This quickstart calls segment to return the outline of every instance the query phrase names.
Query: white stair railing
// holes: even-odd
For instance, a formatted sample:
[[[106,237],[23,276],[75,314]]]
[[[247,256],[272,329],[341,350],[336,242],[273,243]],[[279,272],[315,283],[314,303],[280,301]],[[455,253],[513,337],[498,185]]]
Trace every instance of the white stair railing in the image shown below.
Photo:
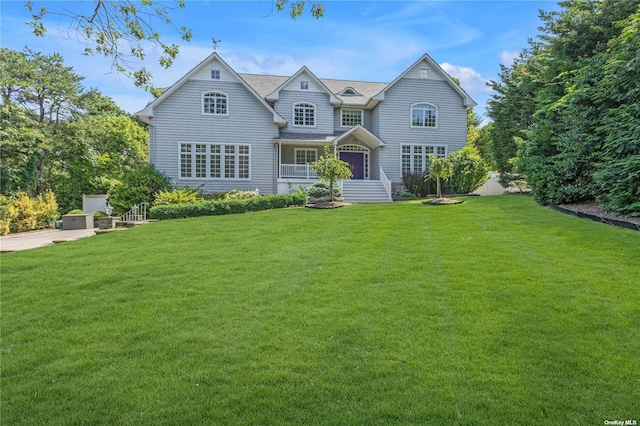
[[[380,168],[380,179],[385,189],[390,200],[392,199],[392,191],[391,186],[392,188],[391,182],[387,177],[382,168],[381,166]]]
[[[148,203],[141,203],[139,204],[134,204],[132,208],[119,219],[124,222],[130,222],[147,221],[147,211]]]

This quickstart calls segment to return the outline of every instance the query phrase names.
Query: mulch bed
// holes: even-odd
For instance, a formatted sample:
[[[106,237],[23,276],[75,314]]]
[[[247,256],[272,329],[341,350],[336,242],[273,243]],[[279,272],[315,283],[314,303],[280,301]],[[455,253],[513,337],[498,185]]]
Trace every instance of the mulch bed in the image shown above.
[[[440,198],[435,198],[429,201],[423,202],[423,204],[428,205],[445,205],[460,204],[464,202],[463,200],[456,200],[448,198],[442,197]]]
[[[335,201],[333,202],[323,202],[311,204],[307,204],[306,206],[307,208],[326,209],[338,208],[341,207],[351,205],[350,203]]]
[[[620,216],[612,214],[596,203],[580,203],[578,204],[566,204],[556,205],[552,204],[548,206],[557,211],[583,218],[585,218],[604,223],[640,231],[640,217],[624,216]]]

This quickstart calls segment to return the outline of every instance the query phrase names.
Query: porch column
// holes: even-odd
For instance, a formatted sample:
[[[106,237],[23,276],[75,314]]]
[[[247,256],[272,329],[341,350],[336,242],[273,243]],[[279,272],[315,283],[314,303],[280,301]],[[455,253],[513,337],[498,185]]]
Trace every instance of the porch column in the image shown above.
[[[281,156],[281,144],[282,143],[278,142],[278,161],[277,170],[278,170],[277,174],[278,178],[281,178],[281,163],[282,165]]]

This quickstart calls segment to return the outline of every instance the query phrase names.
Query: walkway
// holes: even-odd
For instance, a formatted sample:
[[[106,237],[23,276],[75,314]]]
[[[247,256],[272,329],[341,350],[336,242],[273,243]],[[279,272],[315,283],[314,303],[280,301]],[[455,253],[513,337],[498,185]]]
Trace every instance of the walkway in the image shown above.
[[[0,253],[24,250],[51,245],[55,242],[71,241],[95,235],[95,229],[81,229],[79,230],[40,230],[7,235],[0,237]]]

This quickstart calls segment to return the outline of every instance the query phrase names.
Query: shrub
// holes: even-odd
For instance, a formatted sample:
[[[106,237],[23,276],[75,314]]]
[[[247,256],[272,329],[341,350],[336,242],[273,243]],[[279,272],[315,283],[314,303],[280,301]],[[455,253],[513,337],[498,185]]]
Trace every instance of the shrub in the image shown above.
[[[190,203],[174,204],[155,205],[151,208],[149,213],[151,218],[158,219],[173,219],[204,216],[222,215],[288,207],[293,206],[303,206],[306,202],[306,194],[302,191],[298,191],[292,194],[280,195],[268,195],[243,199],[231,200],[202,201]]]
[[[154,194],[168,188],[169,184],[168,178],[163,174],[156,170],[153,165],[148,164],[131,172],[120,182],[115,183],[111,188],[109,192],[109,202],[118,214],[123,214],[130,210],[134,204],[148,203],[152,205],[155,199]]]
[[[154,194],[155,199],[154,203],[155,205],[170,204],[175,204],[188,203],[195,202],[199,200],[198,191],[190,188],[176,188],[172,190],[162,190]]]
[[[471,193],[477,189],[489,178],[488,173],[489,169],[485,161],[480,156],[476,148],[467,145],[465,148],[450,155],[449,158],[453,165],[453,173],[448,182],[450,187],[454,193],[463,194]]]
[[[330,187],[329,183],[323,180],[321,180],[314,183],[307,188],[306,191],[309,203],[317,203],[331,201]],[[333,191],[333,201],[343,201],[341,189],[338,186],[334,186]]]
[[[401,194],[402,199],[403,198],[407,198],[412,199],[416,198],[416,195],[410,192],[406,192],[406,191]]]
[[[10,232],[21,232],[36,229],[37,223],[37,214],[34,203],[34,200],[29,197],[27,193],[23,192],[18,192],[15,199],[14,199],[9,207],[10,223]]]
[[[253,191],[245,191],[233,189],[224,195],[224,199],[230,200],[254,198],[259,196],[259,192],[257,189]]]
[[[4,195],[0,194],[0,235],[7,235],[10,231],[10,226],[11,220],[10,211],[11,199]]]
[[[402,177],[403,184],[407,192],[414,194],[418,197],[427,197],[428,195],[436,192],[436,184],[434,180],[430,178],[427,178],[427,174],[418,172],[411,173],[405,172]]]
[[[225,199],[226,193],[227,192],[211,192],[205,193],[200,191],[198,197],[203,200],[221,200]]]
[[[58,206],[55,195],[52,190],[47,190],[43,195],[39,195],[34,201],[34,207],[36,211],[36,226],[38,229],[47,228],[54,228],[56,220],[59,218]]]
[[[80,209],[72,209],[74,210],[70,210],[67,214],[84,214],[84,211]]]
[[[109,216],[104,212],[100,211],[96,211],[93,213],[94,219],[96,219],[105,217]]]

